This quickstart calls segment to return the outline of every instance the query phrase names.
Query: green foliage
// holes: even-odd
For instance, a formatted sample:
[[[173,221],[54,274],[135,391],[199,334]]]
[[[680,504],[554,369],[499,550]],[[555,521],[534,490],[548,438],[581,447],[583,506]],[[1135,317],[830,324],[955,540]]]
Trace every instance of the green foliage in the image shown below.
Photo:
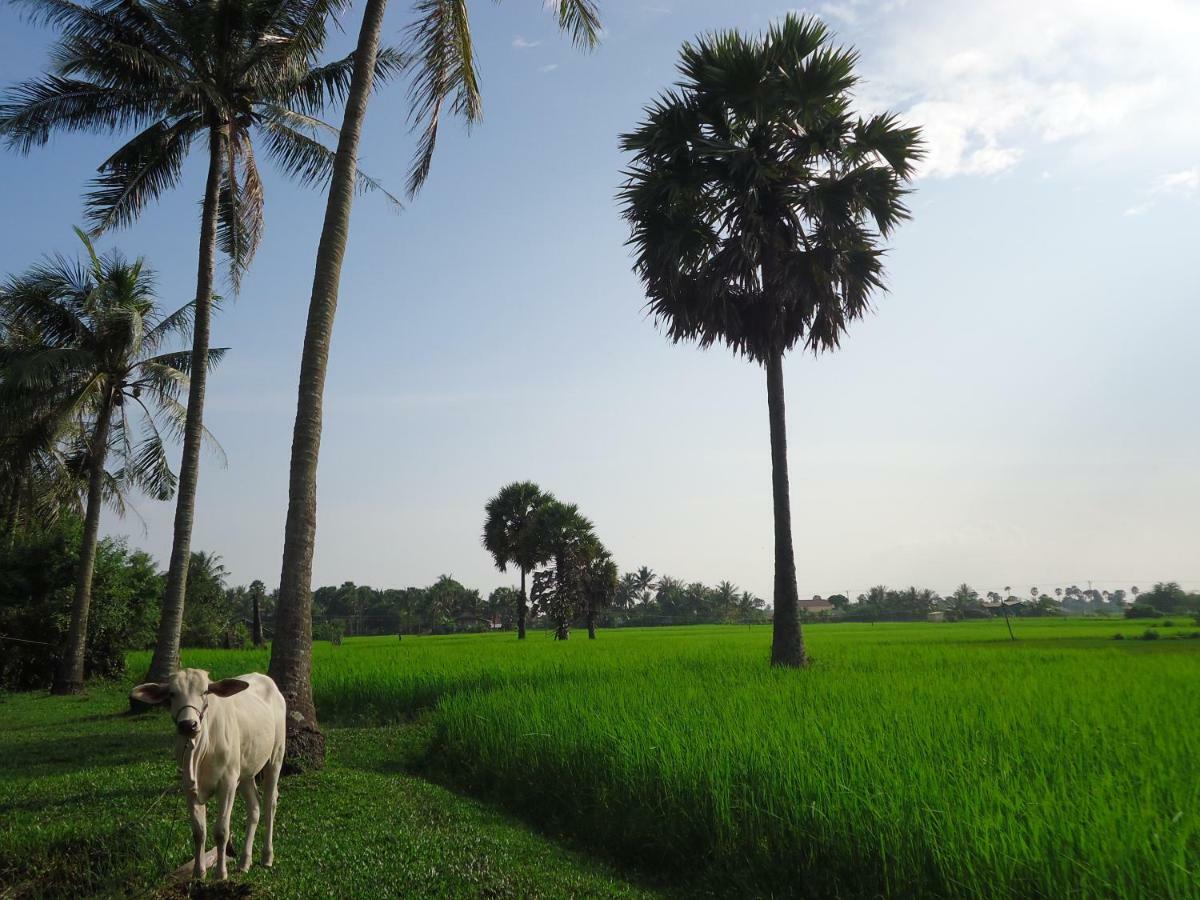
[[[79,520],[67,519],[53,526],[25,531],[8,546],[0,546],[0,636],[0,685],[12,689],[44,688],[50,684],[67,630],[82,531]],[[126,650],[152,644],[163,582],[150,556],[140,551],[131,551],[123,540],[108,538],[99,543],[93,579],[92,601],[85,657],[85,673],[90,677],[112,677],[123,674]]]

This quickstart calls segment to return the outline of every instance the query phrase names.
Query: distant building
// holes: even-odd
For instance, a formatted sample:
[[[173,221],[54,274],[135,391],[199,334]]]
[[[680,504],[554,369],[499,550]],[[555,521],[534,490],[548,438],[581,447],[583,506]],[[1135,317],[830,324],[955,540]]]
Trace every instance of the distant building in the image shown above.
[[[834,609],[834,605],[818,595],[814,595],[811,599],[801,599],[799,602],[799,608],[802,613],[813,614],[818,614],[828,612]]]

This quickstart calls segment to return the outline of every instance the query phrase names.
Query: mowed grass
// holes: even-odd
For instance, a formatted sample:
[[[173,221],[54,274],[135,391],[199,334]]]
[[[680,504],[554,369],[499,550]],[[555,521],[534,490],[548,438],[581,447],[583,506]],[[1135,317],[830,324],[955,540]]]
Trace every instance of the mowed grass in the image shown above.
[[[361,893],[373,883],[380,837],[397,820],[410,843],[423,835],[420,810],[433,803],[456,811],[429,844],[453,871],[469,870],[475,852],[452,841],[455,830],[505,844],[519,839],[506,819],[482,826],[485,811],[421,779],[415,773],[514,810],[544,834],[564,835],[653,882],[685,894],[788,896],[1029,896],[1200,897],[1200,641],[1175,637],[1197,630],[1188,619],[1155,629],[1161,640],[1136,640],[1150,624],[1100,620],[1019,620],[1013,644],[1002,622],[819,625],[806,630],[814,665],[803,672],[768,668],[769,628],[721,627],[603,631],[595,643],[578,634],[561,644],[536,631],[521,645],[510,635],[348,639],[341,648],[319,643],[314,652],[314,689],[320,714],[331,735],[330,770],[285,783],[281,813],[302,845],[304,877],[282,867],[252,876],[253,885],[281,896],[301,896],[320,873],[339,873]],[[525,833],[547,873],[525,881],[518,854],[493,849],[491,872],[503,892],[554,895],[636,892],[611,869],[570,854],[540,836]],[[119,765],[152,766],[129,774],[163,786],[169,771],[162,720],[126,726],[162,741],[156,763],[145,763],[150,744],[113,747]],[[266,652],[188,651],[184,661],[221,677],[266,667]],[[173,865],[187,846],[181,800],[141,842]],[[50,763],[63,785],[46,799],[78,814],[92,781],[110,774],[66,773],[65,759]],[[485,882],[449,881],[408,882],[407,893],[488,894]],[[4,796],[6,750],[0,742],[0,816],[14,795]],[[354,777],[364,806],[341,799]],[[148,660],[135,653],[129,669],[140,673]],[[31,847],[40,835],[26,830],[19,844]],[[419,812],[385,819],[393,807]]]

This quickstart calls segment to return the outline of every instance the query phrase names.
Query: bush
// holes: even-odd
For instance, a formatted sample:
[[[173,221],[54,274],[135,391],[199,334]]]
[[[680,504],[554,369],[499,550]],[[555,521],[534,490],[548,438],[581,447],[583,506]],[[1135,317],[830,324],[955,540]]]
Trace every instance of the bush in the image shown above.
[[[47,528],[20,534],[11,545],[0,550],[0,633],[19,640],[3,640],[0,656],[0,686],[24,690],[48,687],[52,682],[69,626],[82,529],[78,520],[70,519]],[[85,677],[117,677],[124,673],[126,649],[151,646],[164,582],[150,557],[139,551],[130,551],[124,540],[108,538],[98,544],[94,573],[85,654]]]
[[[1160,633],[1152,629],[1147,629],[1141,636],[1141,640],[1156,640],[1160,638]]]
[[[1126,610],[1124,615],[1127,619],[1150,618],[1148,619],[1162,618],[1164,614],[1153,607],[1146,604],[1135,604]]]
[[[1117,633],[1112,636],[1112,640],[1124,640],[1125,636],[1121,633]]]

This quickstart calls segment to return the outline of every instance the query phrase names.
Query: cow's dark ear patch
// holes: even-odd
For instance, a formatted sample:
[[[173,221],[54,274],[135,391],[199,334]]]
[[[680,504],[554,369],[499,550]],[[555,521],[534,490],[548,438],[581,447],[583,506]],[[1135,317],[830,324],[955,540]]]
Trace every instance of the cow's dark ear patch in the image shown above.
[[[130,695],[132,699],[150,705],[157,705],[166,703],[170,697],[169,685],[156,683],[144,683],[134,688]]]
[[[220,697],[229,697],[235,695],[248,688],[249,684],[243,680],[235,678],[228,678],[210,684],[207,693]]]

